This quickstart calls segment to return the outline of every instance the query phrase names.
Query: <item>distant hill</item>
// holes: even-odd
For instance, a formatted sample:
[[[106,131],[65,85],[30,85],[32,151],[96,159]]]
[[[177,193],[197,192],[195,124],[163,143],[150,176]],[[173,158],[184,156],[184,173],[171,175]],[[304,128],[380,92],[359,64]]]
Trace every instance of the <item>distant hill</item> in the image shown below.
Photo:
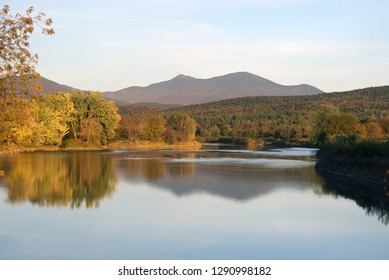
[[[360,119],[373,119],[385,116],[389,108],[389,86],[380,86],[341,92],[324,93],[306,96],[267,96],[249,97],[229,99],[202,104],[193,105],[170,109],[170,111],[179,111],[187,113],[192,116],[217,116],[222,115],[231,117],[234,116],[253,116],[254,119],[273,119],[271,118],[279,119],[281,115],[287,114],[289,117],[299,115],[305,115],[306,117],[318,107],[322,104],[331,104],[339,108],[342,112],[354,114]]]
[[[318,108],[324,104],[336,106],[344,113],[353,114],[361,123],[372,122],[379,122],[385,133],[389,134],[389,119],[387,114],[389,110],[389,86],[381,86],[343,92],[323,93],[315,95],[295,96],[268,96],[237,98],[202,104],[186,106],[167,110],[165,113],[178,112],[186,113],[198,122],[199,134],[205,138],[210,137],[251,138],[272,137],[278,139],[309,139],[313,128],[312,123],[313,117]]]
[[[321,90],[312,86],[305,84],[290,86],[281,85],[256,75],[245,72],[238,72],[208,79],[199,79],[184,75],[180,75],[170,80],[158,83],[152,84],[146,87],[140,87],[136,86],[127,88],[113,92],[104,92],[103,96],[108,99],[112,100],[118,105],[125,105],[137,103],[150,103],[173,104],[183,105],[198,104],[227,99],[240,97],[253,96],[284,96],[311,95],[321,93]]]

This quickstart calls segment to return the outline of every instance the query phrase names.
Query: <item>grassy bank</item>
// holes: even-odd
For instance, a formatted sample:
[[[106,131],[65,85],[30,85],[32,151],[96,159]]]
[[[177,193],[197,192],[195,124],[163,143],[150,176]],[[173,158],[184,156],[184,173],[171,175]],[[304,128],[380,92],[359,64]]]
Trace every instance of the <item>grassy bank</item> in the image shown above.
[[[389,142],[360,141],[350,138],[340,138],[332,143],[328,143],[321,147],[317,155],[318,161],[316,167],[318,171],[325,172],[345,177],[359,181],[383,186],[385,179],[387,170],[389,170]]]
[[[149,150],[156,149],[176,149],[185,150],[194,149],[198,149],[202,146],[201,145],[200,143],[196,141],[180,142],[175,144],[171,144],[164,142],[137,141],[120,140],[112,142],[104,148],[109,149],[132,149],[136,150],[140,149],[145,150],[151,149]]]
[[[18,153],[26,152],[47,151],[66,151],[73,150],[88,151],[99,150],[116,149],[141,150],[166,149],[179,149],[181,150],[198,149],[201,147],[201,143],[194,141],[186,142],[182,142],[174,144],[170,144],[163,142],[139,141],[133,141],[119,140],[117,141],[113,141],[106,145],[95,145],[89,144],[77,145],[73,145],[69,144],[63,147],[58,146],[54,145],[49,145],[37,147],[25,147],[17,145],[13,145],[5,147],[0,147],[0,155],[8,155]]]

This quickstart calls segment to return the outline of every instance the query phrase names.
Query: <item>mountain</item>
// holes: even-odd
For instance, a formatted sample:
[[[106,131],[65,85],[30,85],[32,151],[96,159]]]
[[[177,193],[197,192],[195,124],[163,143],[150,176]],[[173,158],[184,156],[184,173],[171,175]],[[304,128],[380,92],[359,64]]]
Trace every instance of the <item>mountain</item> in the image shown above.
[[[281,85],[256,75],[245,72],[238,72],[208,79],[199,79],[184,75],[180,75],[170,80],[158,83],[152,84],[146,87],[135,86],[112,92],[104,92],[103,96],[108,99],[112,100],[118,105],[125,105],[137,103],[145,103],[149,102],[154,103],[187,105],[198,104],[233,98],[251,96],[284,96],[311,95],[323,92],[317,88],[306,84],[290,86]]]
[[[64,92],[72,92],[73,88],[74,90],[75,88],[65,85],[60,84],[48,79],[41,76],[39,81],[42,86],[42,90],[41,92],[45,93]]]

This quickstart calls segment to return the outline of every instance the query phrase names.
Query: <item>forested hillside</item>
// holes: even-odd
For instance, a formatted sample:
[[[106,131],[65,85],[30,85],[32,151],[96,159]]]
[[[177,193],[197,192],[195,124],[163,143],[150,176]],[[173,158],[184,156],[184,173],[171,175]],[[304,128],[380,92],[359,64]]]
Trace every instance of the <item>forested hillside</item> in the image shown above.
[[[349,114],[355,117],[359,124],[358,133],[365,137],[381,138],[389,133],[389,86],[375,87],[343,92],[325,93],[316,95],[279,97],[251,97],[231,99],[222,101],[176,108],[168,111],[178,111],[187,113],[198,122],[198,135],[207,138],[230,137],[238,138],[243,137],[249,138],[268,137],[287,139],[311,139],[315,125],[314,120],[316,112],[324,105],[330,105],[338,108],[340,113]]]

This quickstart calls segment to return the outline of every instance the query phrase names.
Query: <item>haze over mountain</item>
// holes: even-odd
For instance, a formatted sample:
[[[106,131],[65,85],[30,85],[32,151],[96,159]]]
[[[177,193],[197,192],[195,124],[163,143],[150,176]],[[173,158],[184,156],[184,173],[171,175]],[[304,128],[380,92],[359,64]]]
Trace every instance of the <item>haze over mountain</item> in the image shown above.
[[[199,79],[183,75],[179,75],[170,80],[157,83],[144,87],[135,86],[112,92],[104,92],[103,96],[108,99],[112,100],[118,105],[127,105],[137,103],[145,103],[150,102],[154,103],[187,105],[194,104],[198,104],[227,99],[239,97],[254,96],[285,96],[308,95],[317,94],[323,92],[315,87],[305,84],[290,86],[281,85],[256,75],[245,72],[238,72],[207,79]]]

